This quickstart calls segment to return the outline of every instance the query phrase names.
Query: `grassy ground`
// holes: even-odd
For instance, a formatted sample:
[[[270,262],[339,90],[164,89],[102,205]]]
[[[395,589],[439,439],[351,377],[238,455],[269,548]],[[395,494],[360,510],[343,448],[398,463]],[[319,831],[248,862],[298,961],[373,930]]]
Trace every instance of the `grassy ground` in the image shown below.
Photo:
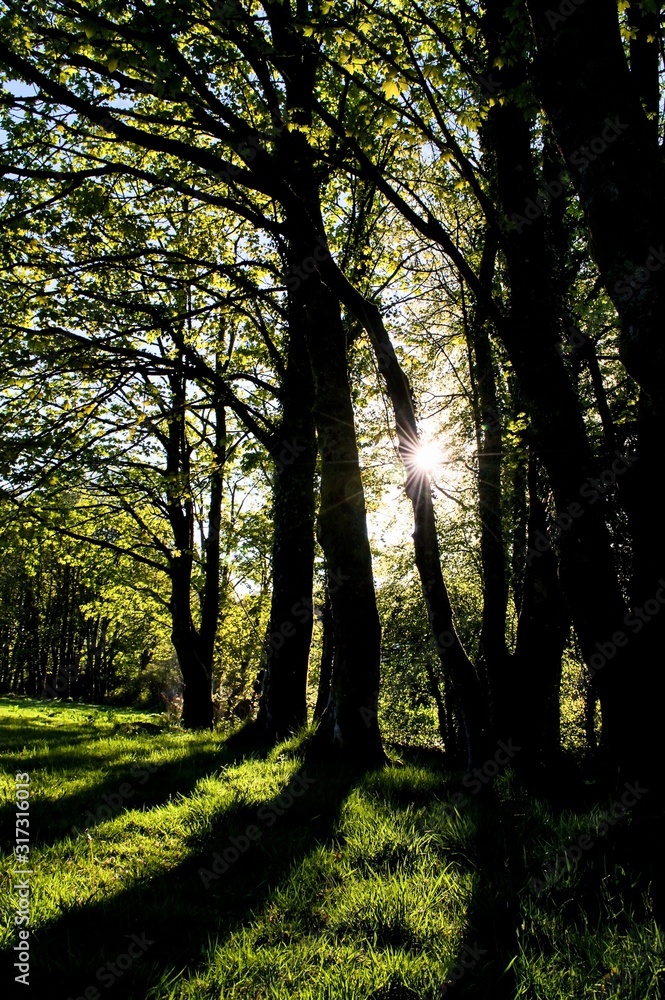
[[[525,796],[509,772],[474,793],[478,783],[444,770],[441,759],[420,754],[366,776],[302,764],[296,740],[262,756],[240,758],[218,734],[191,735],[164,727],[160,719],[141,713],[2,698],[0,702],[3,878],[2,930],[3,984],[13,985],[16,895],[12,890],[15,772],[30,773],[31,990],[18,993],[43,1000],[77,998],[272,1000],[433,1000],[441,997],[657,1000],[665,983],[663,945],[649,895],[649,873],[642,879],[637,865],[638,809],[608,825],[612,800],[593,800],[581,785],[566,803]]]

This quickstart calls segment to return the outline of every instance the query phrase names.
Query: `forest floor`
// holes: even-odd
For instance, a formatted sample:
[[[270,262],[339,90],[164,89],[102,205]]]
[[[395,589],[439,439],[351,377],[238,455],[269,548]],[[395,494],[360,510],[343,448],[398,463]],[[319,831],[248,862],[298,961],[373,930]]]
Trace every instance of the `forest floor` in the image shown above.
[[[166,1000],[170,998],[247,1000],[434,1000],[441,997],[492,998],[657,1000],[665,990],[665,954],[650,895],[649,873],[640,869],[638,808],[619,809],[617,796],[601,796],[581,779],[556,800],[526,792],[509,769],[490,782],[443,768],[444,756],[388,747],[394,765],[363,776],[303,763],[298,739],[252,757],[230,748],[222,734],[187,734],[144,712],[2,697],[0,701],[2,876],[2,994],[49,1000]],[[14,861],[15,773],[29,773],[29,824],[30,990],[14,989],[18,896]],[[634,788],[626,792],[627,803],[641,794]]]

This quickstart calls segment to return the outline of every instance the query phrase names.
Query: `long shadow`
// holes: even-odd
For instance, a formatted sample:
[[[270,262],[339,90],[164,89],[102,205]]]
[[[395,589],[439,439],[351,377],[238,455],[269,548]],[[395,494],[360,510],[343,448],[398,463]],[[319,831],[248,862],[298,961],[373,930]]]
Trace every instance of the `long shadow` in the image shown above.
[[[523,804],[502,800],[491,789],[479,803],[475,864],[479,878],[467,911],[468,930],[457,960],[450,968],[458,973],[446,983],[442,996],[458,1000],[513,1000],[518,988],[513,963],[519,952],[521,906],[530,888],[531,878],[542,873],[525,863],[524,845],[529,842],[529,833],[520,817]],[[630,823],[617,822],[604,837],[592,837],[594,844],[577,863],[578,891],[572,900],[569,888],[548,885],[548,907],[554,911],[566,907],[566,923],[584,933],[594,921],[620,920],[628,933],[631,913],[647,921],[652,914],[662,926],[665,906],[665,867],[662,850],[662,826],[665,815],[659,802],[647,802],[636,809]],[[608,807],[612,799],[604,785],[585,786],[565,767],[547,788],[532,776],[521,787],[547,804],[554,815],[563,813],[585,815],[593,805]],[[605,898],[608,873],[622,872],[612,885],[621,898],[620,914],[608,911]],[[653,901],[653,910],[644,908],[644,898],[647,891]],[[546,946],[546,941],[532,942],[538,949]],[[665,974],[661,974],[660,986],[665,988]],[[569,845],[566,841],[559,846],[562,853]]]
[[[103,986],[103,997],[144,1000],[166,971],[188,975],[205,962],[205,943],[210,940],[222,941],[245,924],[249,914],[265,905],[275,887],[321,843],[333,842],[342,803],[359,778],[358,772],[308,765],[298,773],[306,775],[305,791],[288,806],[280,795],[256,805],[232,807],[217,814],[211,834],[195,844],[196,853],[170,868],[122,891],[110,900],[81,904],[32,934],[30,984],[39,1000],[63,1000],[85,996],[85,988]],[[144,952],[123,971],[117,966],[118,958],[127,954],[134,934],[135,951],[144,944]],[[248,828],[261,831],[258,839],[249,841]],[[107,963],[119,973],[115,978]],[[8,948],[2,954],[5,960],[9,958]]]
[[[516,949],[518,916],[515,897],[523,866],[519,854],[520,843],[512,834],[511,809],[501,802],[491,782],[486,785],[462,807],[472,817],[475,829],[470,855],[456,856],[458,862],[465,862],[478,877],[465,913],[467,929],[456,956],[450,963],[445,980],[440,983],[438,997],[482,1000],[515,1000],[515,979],[510,965]],[[419,993],[396,979],[367,1000],[419,1000]],[[454,771],[442,791],[448,794],[460,787],[462,772]],[[411,761],[431,764],[430,755],[419,750],[404,755]]]
[[[665,859],[662,848],[662,831],[665,818],[665,805],[658,783],[647,780],[647,791],[630,810],[627,817],[620,816],[605,835],[597,837],[591,827],[588,832],[594,841],[593,847],[584,853],[577,865],[581,878],[580,894],[576,900],[579,921],[583,923],[585,916],[597,917],[606,916],[601,907],[602,884],[607,878],[608,871],[619,869],[625,871],[616,884],[626,908],[645,917],[652,916],[665,929]],[[562,757],[557,767],[550,770],[538,780],[525,783],[527,790],[547,805],[555,816],[565,812],[586,815],[593,806],[599,807],[603,816],[612,811],[613,804],[620,803],[627,787],[644,789],[643,783],[637,780],[627,782],[608,773],[606,768],[592,757],[581,761]],[[653,906],[648,915],[644,909],[644,895],[650,896]]]
[[[451,967],[451,976],[445,996],[483,1000],[515,1000],[516,982],[513,964],[518,948],[519,902],[517,897],[524,883],[525,875],[520,839],[516,836],[511,805],[501,801],[491,787],[478,802],[478,818],[475,845],[478,879],[467,913],[467,933],[456,962]]]
[[[36,747],[40,763],[51,765],[59,759],[67,760],[66,749],[83,743],[88,745],[101,739],[111,739],[132,734],[146,735],[150,733],[159,736],[169,732],[161,717],[155,712],[143,719],[137,718],[123,719],[121,711],[109,709],[107,719],[102,715],[99,706],[84,706],[77,703],[73,707],[78,710],[78,717],[67,717],[63,724],[59,704],[50,711],[48,702],[38,702],[25,705],[20,704],[16,714],[0,713],[0,755],[4,767],[8,769],[24,770],[31,751]],[[40,712],[36,718],[23,716],[20,711],[24,708]],[[0,709],[7,707],[6,699],[0,697]],[[81,769],[86,766],[85,761],[81,761]],[[145,713],[137,712],[132,715],[140,715]],[[93,761],[89,766],[95,766]]]
[[[179,794],[188,795],[193,791],[198,781],[209,773],[233,765],[251,757],[258,759],[266,754],[263,748],[230,751],[221,741],[217,747],[191,752],[176,760],[154,765],[144,761],[118,765],[105,773],[103,780],[73,794],[58,799],[56,809],[53,802],[40,801],[37,788],[30,803],[30,839],[33,846],[51,845],[72,834],[121,815],[129,810],[152,808],[164,804]],[[4,852],[13,848],[13,821],[16,807],[10,802],[0,807],[0,827],[5,835],[0,840],[0,847]],[[73,763],[69,756],[68,765]]]
[[[82,743],[86,748],[86,754],[75,761],[79,770],[97,770],[102,762],[106,763],[112,757],[118,757],[127,753],[127,746],[132,746],[132,741],[128,742],[128,737],[140,735],[144,739],[135,741],[137,748],[159,746],[163,739],[167,745],[173,734],[167,729],[160,729],[146,736],[142,733],[124,732],[118,727],[106,730],[95,727],[82,731],[80,725],[75,727],[62,727],[61,731],[55,732],[47,728],[42,735],[32,727],[25,735],[22,742],[16,741],[16,745],[9,750],[0,751],[3,762],[10,770],[12,766],[19,770],[47,766],[52,769],[71,766],[74,751]],[[104,746],[103,753],[91,754],[88,749],[98,742],[114,740],[118,740],[114,748]],[[224,738],[220,735],[220,745]],[[33,739],[27,740],[29,734]],[[117,737],[122,737],[122,743]]]
[[[93,733],[81,733],[81,725],[62,727],[50,728],[45,724],[43,734],[36,727],[32,727],[19,737],[16,731],[0,722],[0,753],[3,759],[3,764],[9,769],[15,768],[19,770],[25,769],[26,749],[40,743],[48,746],[49,750],[54,746],[68,746],[91,741],[99,732]]]

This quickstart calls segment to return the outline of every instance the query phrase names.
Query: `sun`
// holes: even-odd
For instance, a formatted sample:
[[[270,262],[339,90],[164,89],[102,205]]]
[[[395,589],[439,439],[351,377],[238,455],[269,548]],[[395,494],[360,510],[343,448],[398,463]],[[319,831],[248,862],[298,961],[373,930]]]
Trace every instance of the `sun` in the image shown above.
[[[420,445],[414,450],[412,461],[413,466],[420,471],[424,473],[431,473],[442,463],[443,459],[441,448],[434,442],[428,442]]]

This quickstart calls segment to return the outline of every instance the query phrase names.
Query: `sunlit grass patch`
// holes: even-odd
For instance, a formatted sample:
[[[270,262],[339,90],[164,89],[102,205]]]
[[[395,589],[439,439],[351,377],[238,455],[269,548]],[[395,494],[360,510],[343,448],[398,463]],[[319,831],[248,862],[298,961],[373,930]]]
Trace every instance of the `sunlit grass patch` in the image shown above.
[[[408,759],[368,774],[311,764],[303,756],[303,733],[264,755],[240,758],[220,733],[190,734],[171,728],[142,728],[140,712],[118,716],[84,706],[28,704],[25,719],[7,699],[0,699],[0,722],[11,735],[4,757],[4,817],[11,818],[15,760],[31,774],[31,890],[34,969],[41,1000],[78,996],[125,949],[133,933],[153,942],[107,995],[130,1000],[292,1000],[386,1000],[395,996],[439,1000],[451,974],[488,997],[506,967],[516,996],[538,1000],[615,996],[629,1000],[657,1000],[663,949],[647,901],[638,913],[625,904],[620,872],[603,850],[588,864],[564,866],[544,892],[533,892],[529,879],[604,815],[606,804],[589,796],[585,807],[562,810],[526,794],[510,771],[497,780],[491,797],[470,794],[461,774]],[[4,896],[2,945],[9,950],[14,942],[13,898]],[[44,733],[44,712],[62,713],[61,724]],[[9,883],[13,858],[5,852],[0,875]],[[5,824],[5,848],[11,848],[11,824]],[[462,787],[465,800],[453,799]]]
[[[591,1000],[613,997],[619,1000],[661,1000],[665,986],[665,952],[662,934],[656,920],[640,918],[623,910],[620,921],[613,919],[611,907],[605,909],[601,917],[591,920],[584,914],[576,911],[575,905],[554,907],[545,900],[538,901],[525,895],[520,928],[519,950],[515,966],[518,989],[516,997],[537,997],[543,1000],[562,1000],[566,997],[587,997]]]

